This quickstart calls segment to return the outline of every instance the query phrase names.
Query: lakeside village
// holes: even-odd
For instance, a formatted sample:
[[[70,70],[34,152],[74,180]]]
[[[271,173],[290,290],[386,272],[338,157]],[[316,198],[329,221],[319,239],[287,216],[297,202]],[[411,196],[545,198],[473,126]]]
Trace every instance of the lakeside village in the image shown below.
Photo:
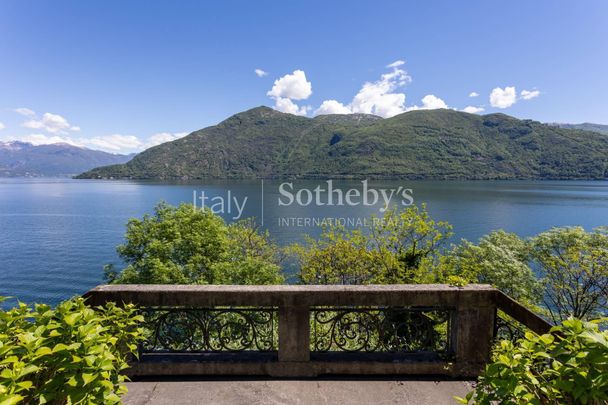
[[[313,187],[296,188],[293,182],[283,182],[278,187],[278,196],[276,202],[278,207],[288,207],[294,205],[302,207],[314,206],[318,207],[329,206],[336,207],[379,206],[378,211],[383,213],[393,205],[407,207],[414,204],[413,189],[402,186],[390,188],[372,188],[367,179],[360,181],[360,185],[346,189],[335,187],[333,180],[327,180]],[[230,190],[226,190],[223,194],[210,196],[204,190],[198,191],[193,189],[193,208],[198,209],[210,209],[212,213],[229,216],[233,220],[241,220],[250,196],[239,197]],[[307,218],[288,217],[279,219],[280,226],[314,226],[336,224],[348,226],[365,226],[365,218]],[[260,188],[261,207],[264,203],[264,183],[261,179]]]

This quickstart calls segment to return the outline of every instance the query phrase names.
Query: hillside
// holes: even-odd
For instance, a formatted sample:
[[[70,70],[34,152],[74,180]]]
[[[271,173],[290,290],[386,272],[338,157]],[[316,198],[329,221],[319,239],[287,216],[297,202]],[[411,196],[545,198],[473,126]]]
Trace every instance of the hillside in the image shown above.
[[[476,115],[450,110],[423,110],[407,112],[387,119],[366,115],[334,115],[309,118],[281,113],[266,107],[258,107],[235,115],[216,125],[192,133],[184,138],[148,149],[124,164],[98,168],[82,174],[77,178],[119,178],[177,180],[212,178],[281,178],[358,177],[427,179],[600,179],[608,177],[608,137],[597,133],[556,127],[529,120],[521,120],[502,114]]]
[[[98,166],[111,164],[126,163],[133,155],[119,155],[78,147],[63,143],[34,146],[30,143],[14,141],[12,142],[0,142],[0,177],[19,177],[23,176],[34,177],[48,176],[52,177],[73,175]]]
[[[557,123],[553,125],[555,125],[564,128],[574,129],[578,129],[588,131],[592,131],[608,135],[608,125],[590,123],[572,124]]]

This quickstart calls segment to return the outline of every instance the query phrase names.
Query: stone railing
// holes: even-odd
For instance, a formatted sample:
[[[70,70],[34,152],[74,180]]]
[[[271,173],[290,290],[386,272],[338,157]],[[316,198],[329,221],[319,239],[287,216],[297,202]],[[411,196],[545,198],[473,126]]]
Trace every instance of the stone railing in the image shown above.
[[[524,327],[538,333],[544,333],[551,327],[548,323],[502,293],[486,285],[455,287],[444,285],[282,286],[102,285],[85,294],[90,304],[97,305],[110,301],[137,304],[146,318],[147,340],[140,346],[139,359],[133,361],[129,373],[133,376],[168,375],[259,375],[304,377],[331,374],[384,375],[394,374],[429,375],[444,375],[454,377],[474,377],[489,359],[492,344],[497,335],[515,337],[522,333],[516,329]],[[509,315],[502,321],[497,313]]]

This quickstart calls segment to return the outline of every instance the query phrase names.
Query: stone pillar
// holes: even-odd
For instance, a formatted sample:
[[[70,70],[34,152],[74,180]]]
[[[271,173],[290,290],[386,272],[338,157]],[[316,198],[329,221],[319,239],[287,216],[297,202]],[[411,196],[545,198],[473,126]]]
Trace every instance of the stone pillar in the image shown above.
[[[458,305],[455,318],[456,324],[452,330],[456,332],[454,349],[456,357],[455,373],[461,376],[477,376],[489,360],[493,343],[496,307],[493,303],[489,301],[482,303],[467,303],[466,299]]]
[[[310,359],[310,311],[308,305],[294,303],[290,303],[279,307],[279,341],[278,358],[280,362],[308,362]]]

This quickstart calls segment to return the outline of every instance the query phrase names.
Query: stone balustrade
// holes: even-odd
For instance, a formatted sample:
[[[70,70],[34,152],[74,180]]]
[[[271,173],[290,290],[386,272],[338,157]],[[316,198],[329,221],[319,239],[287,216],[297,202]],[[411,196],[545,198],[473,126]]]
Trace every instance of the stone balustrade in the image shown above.
[[[277,377],[308,377],[331,374],[372,375],[438,375],[467,378],[476,376],[487,362],[495,338],[505,328],[512,337],[515,331],[525,328],[537,333],[547,332],[551,325],[512,299],[488,285],[471,285],[460,287],[433,284],[429,285],[306,286],[294,285],[259,286],[211,285],[101,285],[85,294],[90,304],[99,305],[109,301],[138,304],[146,318],[147,340],[140,347],[139,359],[134,360],[128,372],[131,376],[186,375],[263,375]]]

